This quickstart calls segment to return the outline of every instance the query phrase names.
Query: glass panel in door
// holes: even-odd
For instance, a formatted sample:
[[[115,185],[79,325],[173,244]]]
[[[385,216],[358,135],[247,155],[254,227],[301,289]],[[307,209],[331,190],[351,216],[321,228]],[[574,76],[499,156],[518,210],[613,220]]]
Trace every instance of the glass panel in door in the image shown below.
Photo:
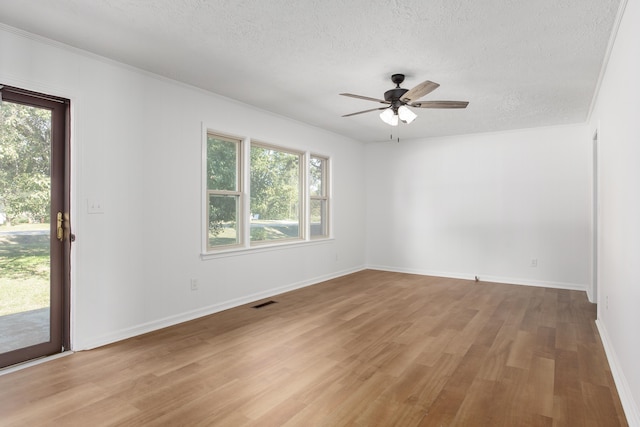
[[[50,337],[50,224],[49,220],[50,202],[51,114],[50,110],[3,101],[2,112],[0,151],[0,268],[0,353],[49,341]]]

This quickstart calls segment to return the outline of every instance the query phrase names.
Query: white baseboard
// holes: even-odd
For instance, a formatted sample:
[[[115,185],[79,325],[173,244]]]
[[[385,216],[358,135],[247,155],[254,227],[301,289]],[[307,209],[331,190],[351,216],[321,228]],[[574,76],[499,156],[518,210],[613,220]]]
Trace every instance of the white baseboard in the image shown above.
[[[630,427],[640,427],[640,411],[637,403],[633,400],[633,396],[628,382],[625,377],[621,367],[605,326],[600,320],[595,320],[611,370],[615,383],[627,421]]]
[[[499,276],[479,276],[480,282],[488,282],[519,285],[561,289],[583,291],[587,291],[587,285],[583,284],[556,282],[539,281],[528,279],[501,277]],[[374,265],[367,265],[367,269],[381,270],[386,271],[421,275],[468,280],[474,280],[476,275],[461,273],[456,273],[416,269],[401,268],[388,266]]]
[[[84,340],[78,345],[74,346],[73,351],[77,351],[88,350],[147,333],[229,309],[297,289],[309,286],[357,272],[366,269],[362,266],[354,268],[340,271],[287,285],[248,295],[231,300],[182,313],[123,329],[88,340]]]

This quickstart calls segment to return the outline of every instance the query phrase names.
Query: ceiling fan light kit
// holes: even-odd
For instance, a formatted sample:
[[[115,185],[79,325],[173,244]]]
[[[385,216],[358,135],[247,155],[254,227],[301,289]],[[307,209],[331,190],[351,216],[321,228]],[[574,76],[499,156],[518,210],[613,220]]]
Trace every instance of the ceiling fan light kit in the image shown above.
[[[382,121],[392,126],[397,126],[399,117],[398,116],[391,108],[385,108],[380,114],[380,119],[381,117]]]
[[[412,122],[417,116],[416,114],[407,107],[403,105],[398,108],[398,115],[401,121],[404,123],[408,124]]]
[[[411,123],[417,116],[415,113],[405,106],[400,106],[395,112],[392,107],[386,108],[380,113],[380,117],[382,121],[392,126],[397,126],[400,120],[401,121],[406,124]]]
[[[402,74],[392,74],[391,79],[396,87],[385,92],[383,100],[375,98],[347,93],[342,93],[339,95],[377,102],[388,105],[384,107],[375,108],[344,115],[342,117],[347,117],[373,111],[384,110],[379,114],[382,121],[392,126],[397,126],[400,121],[407,124],[411,123],[418,116],[408,107],[421,108],[467,108],[468,102],[464,101],[427,101],[415,102],[439,87],[439,84],[432,82],[428,80],[421,83],[409,90],[399,87],[406,77]]]

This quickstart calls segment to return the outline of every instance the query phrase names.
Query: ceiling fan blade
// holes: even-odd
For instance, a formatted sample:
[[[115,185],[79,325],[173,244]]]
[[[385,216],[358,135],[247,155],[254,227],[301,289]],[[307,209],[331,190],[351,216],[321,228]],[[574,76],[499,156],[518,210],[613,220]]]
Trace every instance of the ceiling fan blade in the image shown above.
[[[341,117],[347,117],[356,115],[373,111],[379,110],[383,110],[391,107],[380,107],[378,108],[377,108],[361,111],[344,115]]]
[[[447,109],[456,108],[466,108],[469,102],[463,101],[420,101],[409,104],[411,107],[424,108],[449,108]]]
[[[363,96],[347,93],[341,93],[340,95],[354,98],[372,101],[381,103],[386,104],[390,104],[390,102],[383,100],[375,98]]]
[[[405,102],[409,102],[413,100],[418,99],[430,93],[439,87],[440,85],[431,81],[427,80],[419,84],[411,89],[403,95],[401,100]]]

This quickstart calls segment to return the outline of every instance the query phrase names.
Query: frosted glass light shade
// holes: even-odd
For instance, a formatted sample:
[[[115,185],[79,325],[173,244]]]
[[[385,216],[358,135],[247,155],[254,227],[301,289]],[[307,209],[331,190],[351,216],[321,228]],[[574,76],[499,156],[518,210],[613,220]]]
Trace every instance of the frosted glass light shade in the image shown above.
[[[399,107],[398,111],[398,115],[400,119],[403,123],[411,123],[417,116],[416,114],[407,107],[403,105]]]
[[[380,118],[386,123],[392,126],[397,126],[398,124],[398,115],[395,114],[392,108],[387,108],[380,113]]]

